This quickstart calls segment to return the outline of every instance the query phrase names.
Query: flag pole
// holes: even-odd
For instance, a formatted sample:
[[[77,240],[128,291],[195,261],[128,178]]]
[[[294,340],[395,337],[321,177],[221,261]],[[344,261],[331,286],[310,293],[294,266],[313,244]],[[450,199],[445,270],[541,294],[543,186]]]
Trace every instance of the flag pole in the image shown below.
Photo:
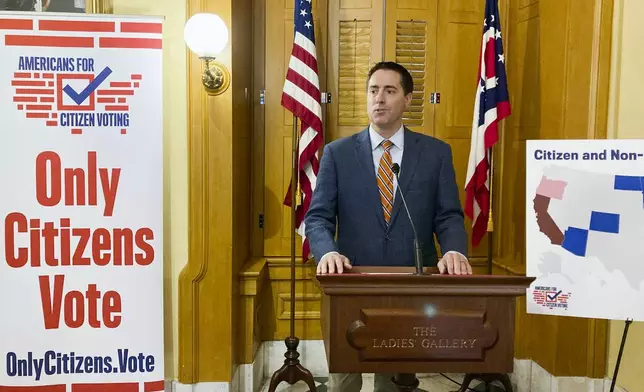
[[[285,340],[285,344],[287,349],[283,366],[273,373],[269,387],[268,392],[274,392],[279,384],[283,381],[291,385],[299,381],[303,381],[308,385],[310,392],[316,392],[315,384],[312,373],[307,369],[302,366],[299,360],[300,355],[298,351],[299,342],[299,338],[295,336],[295,273],[296,213],[297,207],[296,202],[298,198],[296,194],[299,183],[298,171],[299,143],[299,139],[297,123],[298,119],[294,114],[293,117],[292,168],[291,181],[290,199],[291,205],[291,253],[290,268],[291,272],[290,283],[290,334]]]
[[[493,261],[493,248],[494,242],[493,238],[494,230],[493,207],[494,170],[493,161],[493,147],[489,147],[489,154],[490,180],[489,187],[489,202],[488,221],[487,225],[488,243],[487,262],[488,270],[488,274],[491,275],[492,273]]]
[[[291,272],[290,291],[290,339],[297,339],[295,336],[295,320],[294,316],[295,312],[295,269],[296,237],[296,222],[297,196],[296,194],[299,182],[298,170],[298,155],[299,139],[297,129],[297,117],[293,115],[292,165],[291,182],[291,250],[291,261],[290,268]]]

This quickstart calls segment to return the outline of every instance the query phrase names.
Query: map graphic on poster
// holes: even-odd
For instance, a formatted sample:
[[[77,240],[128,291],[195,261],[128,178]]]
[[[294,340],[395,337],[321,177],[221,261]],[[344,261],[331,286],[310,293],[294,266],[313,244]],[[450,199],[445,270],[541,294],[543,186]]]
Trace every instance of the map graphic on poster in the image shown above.
[[[527,305],[528,313],[622,320],[629,319],[644,321],[644,179],[644,140],[535,140],[527,142],[526,161],[526,222],[527,276],[537,277],[528,290]]]

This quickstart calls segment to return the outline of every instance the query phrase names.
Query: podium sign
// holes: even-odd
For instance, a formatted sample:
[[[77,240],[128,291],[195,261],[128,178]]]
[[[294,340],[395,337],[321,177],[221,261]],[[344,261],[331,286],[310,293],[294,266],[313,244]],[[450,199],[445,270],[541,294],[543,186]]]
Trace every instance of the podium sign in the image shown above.
[[[498,336],[498,329],[485,320],[485,311],[479,310],[442,311],[428,316],[430,310],[412,309],[361,309],[359,319],[351,324],[347,332],[347,342],[359,352],[360,361],[391,360],[483,360],[485,351],[496,343]]]

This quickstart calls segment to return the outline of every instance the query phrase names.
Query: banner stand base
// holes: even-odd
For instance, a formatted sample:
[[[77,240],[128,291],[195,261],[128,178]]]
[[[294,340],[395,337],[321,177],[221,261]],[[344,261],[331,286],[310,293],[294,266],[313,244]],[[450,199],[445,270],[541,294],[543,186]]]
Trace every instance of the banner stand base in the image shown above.
[[[633,320],[629,318],[630,319],[626,319],[624,329],[620,346],[619,352],[612,379],[611,385],[610,392],[613,392],[615,387],[618,373],[624,348],[627,335],[629,327]]]

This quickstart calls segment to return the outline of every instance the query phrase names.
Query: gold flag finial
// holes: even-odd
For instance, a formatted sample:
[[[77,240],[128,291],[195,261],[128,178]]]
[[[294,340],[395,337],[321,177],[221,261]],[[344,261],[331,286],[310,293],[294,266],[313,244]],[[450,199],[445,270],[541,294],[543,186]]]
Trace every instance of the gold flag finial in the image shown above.
[[[302,203],[302,194],[300,185],[298,180],[295,198],[296,202],[296,206],[300,206]]]
[[[487,230],[488,232],[492,232],[494,231],[493,214],[492,208],[490,203],[489,213],[487,226]]]

